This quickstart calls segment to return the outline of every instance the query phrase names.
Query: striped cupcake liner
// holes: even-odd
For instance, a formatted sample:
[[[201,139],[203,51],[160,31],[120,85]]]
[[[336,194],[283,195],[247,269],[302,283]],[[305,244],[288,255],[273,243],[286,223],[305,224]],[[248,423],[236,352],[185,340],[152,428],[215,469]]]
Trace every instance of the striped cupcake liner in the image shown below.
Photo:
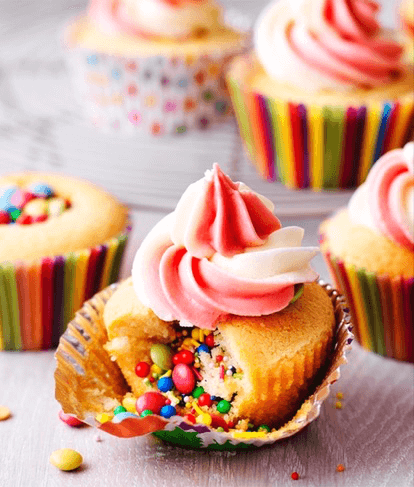
[[[85,422],[111,435],[123,438],[129,438],[153,434],[159,438],[173,444],[194,449],[227,450],[249,449],[269,445],[289,437],[299,432],[318,417],[323,403],[329,395],[331,385],[340,378],[340,366],[347,363],[346,355],[350,349],[353,338],[351,318],[343,297],[330,285],[319,281],[331,300],[335,315],[336,327],[333,349],[319,382],[311,396],[306,399],[294,417],[282,427],[270,433],[259,432],[220,432],[202,424],[188,424],[180,415],[167,419],[153,414],[143,417],[127,412],[114,416],[112,420],[101,423],[97,421],[95,416],[103,412],[111,411],[122,402],[122,398],[129,390],[120,370],[104,348],[107,338],[103,317],[105,305],[117,288],[115,284],[102,291],[86,302],[70,323],[59,344],[56,354],[55,387],[55,396],[65,413],[73,415]]]
[[[50,258],[46,257],[34,262],[0,263],[0,350],[37,350],[57,347],[59,340],[67,325],[84,301],[110,284],[117,281],[121,263],[130,228],[102,245]]]
[[[251,59],[246,55],[234,61],[227,76],[227,81],[241,136],[248,155],[262,177],[271,181],[279,180],[288,188],[310,188],[314,190],[356,187],[365,180],[372,165],[384,153],[392,149],[403,146],[414,133],[414,100],[412,96],[399,101],[345,107],[305,105],[272,98],[249,90],[244,81],[251,67]]]
[[[391,278],[385,275],[379,275],[348,264],[333,255],[327,250],[322,249],[323,255],[333,280],[345,297],[350,308],[354,326],[354,333],[359,343],[365,348],[381,355],[404,361],[414,362],[414,278],[405,278],[401,277]]]
[[[165,135],[179,135],[194,130],[204,130],[216,123],[229,120],[234,116],[223,72],[231,59],[244,50],[246,42],[241,43],[240,47],[222,48],[207,55],[191,56],[173,56],[121,57],[71,45],[67,38],[65,42],[68,65],[76,94],[85,114],[86,120],[103,131],[127,135],[142,134],[159,137]]]

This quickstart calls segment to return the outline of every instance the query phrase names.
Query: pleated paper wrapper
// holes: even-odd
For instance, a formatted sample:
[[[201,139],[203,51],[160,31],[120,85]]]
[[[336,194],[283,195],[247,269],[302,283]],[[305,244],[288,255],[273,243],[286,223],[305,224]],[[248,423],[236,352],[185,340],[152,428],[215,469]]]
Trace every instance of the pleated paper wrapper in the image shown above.
[[[405,278],[401,276],[393,278],[350,265],[340,258],[332,255],[328,248],[322,247],[322,253],[336,287],[341,290],[349,305],[353,323],[355,336],[359,343],[366,349],[387,357],[414,363],[414,278]]]
[[[69,324],[56,352],[55,395],[65,413],[74,415],[83,421],[112,435],[124,438],[143,436],[151,433],[167,442],[190,448],[206,448],[216,450],[228,450],[252,448],[270,444],[296,434],[319,416],[322,403],[329,395],[331,386],[340,376],[340,366],[347,362],[346,356],[353,338],[351,320],[343,297],[329,285],[320,282],[331,299],[335,312],[336,326],[334,346],[326,368],[324,377],[313,393],[302,405],[292,420],[276,431],[268,433],[219,432],[201,424],[190,424],[178,415],[168,419],[155,415],[143,417],[130,413],[121,413],[109,421],[101,423],[95,419],[98,414],[112,410],[121,403],[123,397],[129,390],[120,370],[103,347],[107,340],[106,330],[103,321],[103,311],[106,303],[117,287],[116,283],[99,293],[86,303]]]
[[[205,130],[214,124],[232,119],[234,116],[224,75],[225,69],[231,59],[245,50],[248,41],[241,42],[240,46],[223,47],[207,54],[180,56],[171,56],[161,55],[124,57],[100,52],[74,45],[66,34],[64,41],[67,63],[75,94],[87,122],[106,132],[129,136],[137,134],[159,137],[165,135],[181,135],[194,130]]]
[[[400,100],[377,102],[356,106],[319,106],[291,102],[266,96],[251,90],[245,80],[252,66],[253,59],[247,55],[238,58],[230,65],[227,80],[242,140],[249,158],[263,178],[272,181],[280,180],[287,187],[296,189],[309,188],[314,190],[348,188],[359,186],[366,178],[371,167],[382,154],[395,148],[402,147],[414,134],[414,96],[407,96]]]
[[[110,284],[117,281],[124,251],[130,230],[129,225],[126,230],[101,245],[53,257],[45,257],[32,262],[0,262],[0,350],[37,350],[55,348],[67,325],[85,301]]]

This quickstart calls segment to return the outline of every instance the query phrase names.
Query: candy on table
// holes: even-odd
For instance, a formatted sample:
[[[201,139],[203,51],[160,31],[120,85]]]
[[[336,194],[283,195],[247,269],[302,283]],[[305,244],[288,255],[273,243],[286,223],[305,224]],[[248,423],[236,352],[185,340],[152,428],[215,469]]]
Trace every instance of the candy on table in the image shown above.
[[[59,469],[65,471],[70,471],[79,468],[83,461],[82,455],[78,452],[72,449],[65,448],[63,449],[57,450],[52,453],[49,459],[50,463]]]
[[[6,420],[7,419],[11,417],[11,412],[9,408],[5,406],[1,406],[0,404],[0,421]]]
[[[59,417],[61,421],[72,427],[76,427],[84,425],[84,423],[75,417],[69,414],[64,413],[61,409],[58,414]]]

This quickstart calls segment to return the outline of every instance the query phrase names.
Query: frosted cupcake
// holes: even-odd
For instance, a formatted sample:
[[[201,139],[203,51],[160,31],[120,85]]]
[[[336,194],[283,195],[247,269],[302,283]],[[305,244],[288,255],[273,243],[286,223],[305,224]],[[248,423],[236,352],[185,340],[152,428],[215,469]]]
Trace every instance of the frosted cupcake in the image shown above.
[[[65,41],[69,56],[72,74],[84,108],[94,124],[108,130],[131,134],[144,133],[158,136],[165,134],[179,134],[195,128],[204,129],[216,122],[228,119],[231,114],[229,99],[223,75],[223,69],[231,57],[243,50],[247,43],[248,35],[228,26],[224,20],[222,8],[213,0],[180,0],[176,1],[160,0],[92,0],[86,15],[77,19],[66,30]]]
[[[272,180],[279,179],[290,188],[343,188],[356,186],[364,181],[373,163],[386,151],[404,145],[413,133],[414,103],[412,95],[413,73],[401,61],[403,47],[383,31],[376,19],[379,7],[375,2],[366,0],[283,0],[271,3],[259,17],[255,26],[254,51],[235,60],[230,67],[228,80],[243,142],[251,159],[263,177]]]
[[[128,215],[126,207],[106,192],[85,181],[57,174],[31,172],[12,174],[0,178],[0,350],[24,350],[45,349],[57,346],[59,339],[75,312],[84,301],[117,279],[122,257],[128,234]]]
[[[62,339],[57,353],[56,396],[67,413],[75,414],[82,420],[89,418],[102,429],[118,436],[135,436],[154,431],[161,437],[180,444],[226,448],[249,444],[259,446],[293,434],[317,417],[321,402],[327,397],[330,383],[338,378],[337,371],[348,342],[347,321],[340,297],[331,287],[316,283],[317,275],[308,264],[319,248],[300,246],[304,231],[298,227],[283,227],[273,212],[273,204],[241,183],[234,183],[215,165],[201,180],[189,186],[174,211],[159,222],[143,241],[134,260],[132,277],[117,287],[97,295],[77,317]]]
[[[321,227],[321,248],[333,278],[345,296],[350,306],[357,338],[364,347],[389,357],[414,362],[414,310],[413,306],[414,288],[414,143],[409,143],[404,148],[391,151],[381,157],[372,168],[365,183],[360,186],[352,197],[347,207],[323,223]]]
[[[406,49],[407,62],[412,63],[414,62],[414,3],[410,0],[403,0],[400,4],[398,12],[399,16],[399,20]]]

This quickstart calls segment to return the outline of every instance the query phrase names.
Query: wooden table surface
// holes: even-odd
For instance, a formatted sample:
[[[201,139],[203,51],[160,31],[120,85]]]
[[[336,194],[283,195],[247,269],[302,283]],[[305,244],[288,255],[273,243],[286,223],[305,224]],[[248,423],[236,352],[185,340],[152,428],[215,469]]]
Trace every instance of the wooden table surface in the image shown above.
[[[150,437],[135,439],[117,439],[88,427],[78,429],[70,428],[58,419],[59,404],[55,401],[53,374],[55,365],[53,352],[0,352],[0,404],[10,407],[13,417],[0,423],[0,487],[90,487],[147,486],[152,487],[221,486],[225,487],[260,486],[288,486],[292,484],[291,473],[296,470],[301,476],[298,486],[409,487],[414,483],[414,457],[413,418],[414,379],[412,365],[378,357],[354,344],[348,364],[341,368],[342,376],[322,408],[320,418],[296,436],[258,451],[235,453],[192,451],[170,446]],[[80,176],[103,186],[115,194],[131,208],[134,228],[122,270],[123,278],[129,275],[133,256],[141,240],[155,223],[175,206],[183,190],[216,162],[235,180],[241,180],[275,202],[277,214],[285,225],[296,224],[305,228],[304,245],[317,245],[317,227],[325,216],[348,201],[351,192],[332,192],[320,193],[288,191],[279,184],[262,181],[244,156],[235,124],[231,122],[206,132],[155,141],[143,138],[125,139],[104,135],[85,125],[71,93],[59,37],[61,26],[72,16],[80,13],[86,4],[72,0],[40,0],[29,2],[0,0],[0,173],[26,169],[54,171]],[[48,459],[53,450],[66,447],[82,452],[85,464],[77,471],[65,473],[50,465]],[[254,19],[266,2],[250,0],[226,0],[223,5],[237,9]],[[395,22],[395,2],[383,0],[383,19],[388,26]],[[319,255],[314,261],[314,267],[326,281],[330,277]],[[335,394],[341,390],[344,396],[342,409],[334,408]],[[339,462],[346,466],[344,473],[335,472]]]

